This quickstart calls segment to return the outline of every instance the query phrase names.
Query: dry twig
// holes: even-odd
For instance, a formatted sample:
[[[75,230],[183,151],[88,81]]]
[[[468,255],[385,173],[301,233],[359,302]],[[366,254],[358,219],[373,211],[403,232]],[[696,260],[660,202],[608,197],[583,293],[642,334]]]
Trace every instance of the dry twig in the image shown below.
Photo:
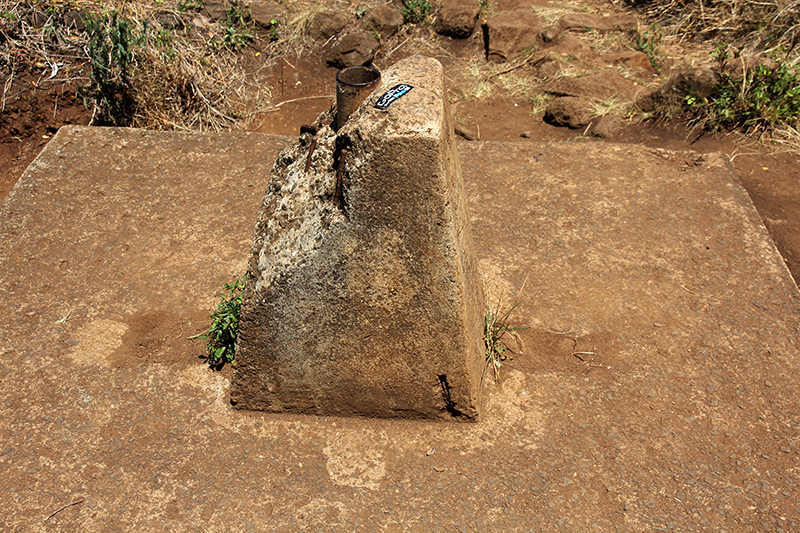
[[[74,502],[65,505],[55,511],[48,516],[44,521],[47,522],[54,516],[60,512],[72,506],[77,505],[85,501],[85,498],[80,498],[80,499]]]

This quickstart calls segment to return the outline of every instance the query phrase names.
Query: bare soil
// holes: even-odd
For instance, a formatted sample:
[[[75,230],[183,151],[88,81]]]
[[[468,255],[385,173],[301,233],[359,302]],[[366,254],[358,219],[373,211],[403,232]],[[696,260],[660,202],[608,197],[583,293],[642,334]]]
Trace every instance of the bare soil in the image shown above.
[[[55,82],[44,80],[41,71],[32,65],[12,75],[0,118],[0,199],[5,198],[26,168],[63,124],[87,125],[91,118],[77,92],[78,87],[73,83]]]

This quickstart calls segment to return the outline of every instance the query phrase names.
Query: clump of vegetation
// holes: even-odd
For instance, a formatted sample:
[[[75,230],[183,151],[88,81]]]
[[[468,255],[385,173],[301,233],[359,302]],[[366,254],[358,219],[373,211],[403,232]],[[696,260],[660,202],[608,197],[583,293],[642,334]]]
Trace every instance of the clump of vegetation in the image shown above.
[[[222,42],[224,45],[234,49],[244,46],[252,42],[254,38],[252,28],[250,9],[234,5],[227,10],[225,19],[221,22],[223,29]]]
[[[196,335],[191,339],[202,339],[207,341],[206,347],[207,351],[206,359],[209,366],[217,367],[234,361],[236,349],[239,323],[244,285],[244,278],[236,280],[232,283],[224,285],[223,292],[219,294],[221,300],[211,315],[212,323],[207,333]]]
[[[90,15],[85,18],[86,32],[88,36],[86,51],[90,59],[92,84],[84,92],[95,100],[100,121],[108,124],[122,126],[129,125],[135,103],[135,99],[132,90],[131,76],[136,57],[135,48],[141,45],[143,37],[132,23],[116,11],[112,11],[101,16]]]
[[[429,0],[405,0],[403,5],[402,12],[405,23],[416,24],[423,21],[431,11],[431,5]]]
[[[201,16],[191,16],[203,7],[203,0],[158,0],[154,2],[133,2],[90,0],[80,3],[79,10],[73,3],[56,0],[29,2],[14,0],[0,6],[0,68],[6,72],[4,96],[13,95],[20,77],[10,74],[43,69],[42,84],[50,80],[82,87],[79,92],[92,115],[91,124],[203,131],[227,130],[242,117],[250,117],[260,102],[272,95],[262,82],[266,74],[261,71],[251,72],[241,58],[241,47],[257,39],[258,35],[246,9],[236,3],[222,20],[209,22]],[[278,41],[279,27],[276,19],[264,33],[269,42]],[[281,40],[268,49],[263,61],[269,64],[285,43]]]
[[[700,116],[711,129],[733,128],[741,128],[747,131],[762,131],[783,125],[796,126],[800,118],[800,73],[780,57],[773,57],[771,61],[759,64],[749,70],[745,69],[740,76],[735,76],[730,72],[728,62],[731,58],[727,44],[722,43],[716,47],[713,56],[717,63],[719,72],[716,85],[710,97],[703,99],[691,94],[686,96],[685,103],[689,109]]]
[[[522,354],[522,344],[518,332],[524,327],[510,327],[509,322],[510,317],[521,302],[517,301],[508,309],[503,311],[499,301],[496,307],[492,308],[487,297],[487,307],[484,322],[485,365],[481,380],[482,383],[489,368],[492,368],[495,380],[499,379],[499,369],[505,361],[511,358],[508,353],[515,353],[501,340],[507,335],[512,337],[518,350]]]
[[[642,33],[637,33],[633,45],[634,49],[646,54],[651,65],[656,73],[660,73],[662,56],[659,51],[662,41],[662,33],[658,26],[654,26]]]

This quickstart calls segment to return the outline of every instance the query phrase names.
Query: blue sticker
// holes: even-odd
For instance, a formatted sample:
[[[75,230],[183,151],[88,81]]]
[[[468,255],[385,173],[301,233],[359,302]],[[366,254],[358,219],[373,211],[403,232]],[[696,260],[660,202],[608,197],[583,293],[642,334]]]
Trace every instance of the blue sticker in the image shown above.
[[[407,84],[398,84],[390,89],[378,98],[375,107],[381,110],[385,110],[395,101],[410,91],[414,87]]]

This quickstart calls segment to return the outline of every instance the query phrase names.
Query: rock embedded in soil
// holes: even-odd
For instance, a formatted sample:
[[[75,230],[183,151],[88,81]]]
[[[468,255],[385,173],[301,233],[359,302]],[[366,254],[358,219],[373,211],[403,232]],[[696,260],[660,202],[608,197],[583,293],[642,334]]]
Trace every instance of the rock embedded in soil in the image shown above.
[[[747,55],[741,55],[730,59],[725,62],[724,69],[726,73],[734,79],[741,79],[748,73],[750,73],[759,67],[763,67],[770,71],[776,69],[777,65],[771,57]]]
[[[544,19],[528,9],[517,9],[494,17],[485,22],[484,31],[487,59],[499,62],[505,61],[539,44],[540,33],[544,26]]]
[[[336,41],[329,51],[327,61],[329,65],[340,69],[353,66],[363,66],[371,64],[376,52],[380,45],[379,41],[373,36],[366,32],[355,32],[346,34]]]
[[[604,16],[599,14],[581,13],[571,13],[560,18],[558,23],[561,28],[565,30],[590,32],[594,30],[603,32],[636,30],[638,27],[638,21],[634,16],[628,15],[612,15]]]
[[[546,43],[555,42],[560,38],[562,31],[559,26],[552,25],[543,29],[540,34],[542,40]]]
[[[477,134],[475,131],[455,122],[454,126],[454,130],[455,134],[465,139],[465,140],[472,141],[477,140]]]
[[[569,57],[584,62],[589,62],[597,57],[597,53],[584,41],[576,37],[565,37],[548,49],[549,52],[558,54],[564,57]]]
[[[274,26],[273,21],[280,22],[284,17],[283,8],[276,3],[265,0],[255,0],[249,4],[250,16],[253,22],[260,27],[266,29],[270,29]]]
[[[226,19],[228,10],[232,7],[231,3],[226,0],[204,0],[203,5],[210,21],[216,21]]]
[[[602,55],[601,58],[606,64],[613,65],[623,65],[632,68],[644,71],[652,71],[653,69],[648,56],[643,52],[635,51],[614,52],[608,53]]]
[[[308,29],[309,35],[315,40],[327,40],[340,32],[348,24],[349,20],[347,16],[339,11],[332,11],[324,10],[316,13],[310,21]]]
[[[363,26],[365,30],[377,32],[383,37],[394,35],[402,26],[404,22],[403,16],[398,8],[391,4],[382,4],[370,10],[364,18]]]
[[[563,78],[554,82],[546,88],[549,93],[559,96],[568,96],[592,99],[614,99],[620,101],[631,101],[642,89],[632,81],[612,71],[605,70],[590,75],[571,78]]]
[[[669,91],[683,96],[692,94],[701,98],[708,98],[714,91],[716,87],[718,74],[716,69],[710,64],[691,67],[687,66],[681,68],[675,73],[671,75],[669,81],[662,86],[664,92]]]
[[[465,205],[465,198],[441,65],[436,60],[414,56],[383,72],[382,84],[335,133],[331,128],[332,112],[319,116],[316,136],[307,133],[277,157],[257,222],[242,309],[231,397],[238,408],[326,415],[346,415],[474,420],[479,412],[480,383],[483,366],[483,298]],[[401,83],[412,85],[412,90],[381,111],[374,106],[379,95]]]
[[[435,24],[435,30],[437,33],[460,39],[471,37],[477,23],[480,12],[480,4],[475,0],[443,0]]]
[[[561,73],[561,64],[562,62],[558,56],[552,53],[549,53],[536,65],[535,70],[537,77],[542,79],[555,78]]]
[[[619,136],[625,127],[626,122],[623,118],[613,114],[609,114],[601,117],[596,118],[593,122],[591,134],[595,137],[601,138],[607,140],[612,140]]]
[[[554,99],[547,106],[544,116],[544,121],[549,124],[560,127],[564,126],[574,129],[585,127],[591,120],[593,108],[592,104],[580,98],[566,96]]]

